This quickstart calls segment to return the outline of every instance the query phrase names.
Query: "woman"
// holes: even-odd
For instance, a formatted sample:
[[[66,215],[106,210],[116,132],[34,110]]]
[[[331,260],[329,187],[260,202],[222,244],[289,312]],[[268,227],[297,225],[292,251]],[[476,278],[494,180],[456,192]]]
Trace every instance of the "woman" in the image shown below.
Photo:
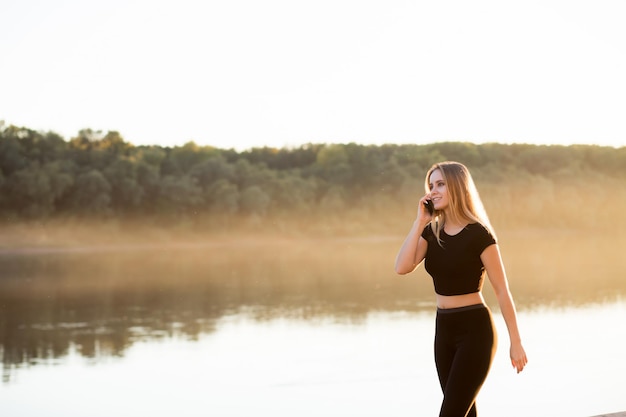
[[[464,165],[456,162],[442,162],[432,166],[425,179],[426,195],[420,199],[416,219],[397,256],[395,268],[398,274],[406,274],[413,271],[425,260],[425,269],[432,276],[436,294],[437,310],[435,340],[435,361],[440,383],[444,395],[439,417],[476,417],[475,399],[488,373],[496,348],[497,338],[490,311],[485,304],[481,293],[485,272],[491,282],[507,327],[510,340],[510,361],[519,374],[528,362],[517,325],[515,309],[495,236],[469,171]],[[429,204],[432,208],[432,214],[428,209]]]

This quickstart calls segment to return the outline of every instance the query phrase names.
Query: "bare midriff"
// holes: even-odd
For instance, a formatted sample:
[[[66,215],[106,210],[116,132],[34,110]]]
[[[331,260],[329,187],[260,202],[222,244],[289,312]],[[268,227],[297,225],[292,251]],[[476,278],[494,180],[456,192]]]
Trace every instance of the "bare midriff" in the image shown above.
[[[437,307],[441,309],[448,309],[468,306],[478,304],[484,304],[484,300],[481,292],[477,292],[473,293],[467,294],[448,296],[436,294]]]

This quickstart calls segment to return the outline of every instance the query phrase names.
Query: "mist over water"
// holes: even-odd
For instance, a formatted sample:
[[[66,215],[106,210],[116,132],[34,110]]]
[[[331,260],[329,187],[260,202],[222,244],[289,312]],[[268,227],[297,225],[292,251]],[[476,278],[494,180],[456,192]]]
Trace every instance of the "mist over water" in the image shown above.
[[[6,252],[0,255],[0,350],[3,360],[3,378],[0,393],[20,392],[20,388],[37,390],[29,375],[74,372],[78,369],[116,369],[121,378],[148,359],[165,373],[163,381],[173,395],[192,386],[173,381],[204,366],[215,380],[204,374],[205,389],[221,393],[221,402],[203,404],[207,411],[180,415],[246,415],[250,410],[231,405],[227,414],[224,392],[249,392],[251,386],[283,387],[269,396],[277,400],[290,388],[305,402],[307,393],[334,384],[347,392],[339,407],[348,415],[354,389],[369,384],[384,395],[395,385],[409,399],[413,390],[428,390],[434,408],[438,402],[438,387],[431,367],[431,323],[435,307],[431,278],[421,269],[403,278],[394,273],[393,264],[401,237],[287,239],[247,239],[235,243],[217,240],[181,246],[148,247],[32,253]],[[626,282],[623,278],[626,262],[622,254],[626,239],[619,236],[598,237],[561,231],[538,238],[542,232],[501,231],[499,239],[512,291],[520,314],[522,331],[537,339],[552,335],[563,311],[570,317],[586,309],[601,315],[603,307],[620,305],[626,293]],[[555,346],[532,340],[531,365],[542,363],[542,349],[552,350]],[[414,415],[419,406],[408,399],[396,415]],[[499,309],[487,281],[484,294],[495,314]],[[290,358],[302,368],[293,375],[283,368]],[[284,410],[272,408],[270,415],[283,415],[302,410],[289,406]],[[375,358],[385,358],[373,374],[365,372]],[[211,363],[186,364],[184,355]],[[500,344],[507,342],[506,329],[500,328]],[[501,362],[506,362],[506,344],[500,347]],[[602,323],[595,323],[587,331],[602,330]],[[258,361],[250,361],[250,349],[254,349]],[[416,359],[428,363],[428,373],[420,372],[424,365]],[[323,348],[316,344],[321,338],[329,345]],[[139,398],[124,398],[131,406]],[[594,339],[594,333],[579,336]]]

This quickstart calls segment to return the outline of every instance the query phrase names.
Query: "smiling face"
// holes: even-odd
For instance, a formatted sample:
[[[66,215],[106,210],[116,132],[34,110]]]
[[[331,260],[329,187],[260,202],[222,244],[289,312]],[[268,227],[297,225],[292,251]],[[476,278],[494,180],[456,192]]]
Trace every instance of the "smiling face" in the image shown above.
[[[449,203],[449,198],[447,185],[443,177],[442,173],[440,169],[434,169],[429,178],[429,183],[430,197],[436,210],[443,210],[448,207]]]

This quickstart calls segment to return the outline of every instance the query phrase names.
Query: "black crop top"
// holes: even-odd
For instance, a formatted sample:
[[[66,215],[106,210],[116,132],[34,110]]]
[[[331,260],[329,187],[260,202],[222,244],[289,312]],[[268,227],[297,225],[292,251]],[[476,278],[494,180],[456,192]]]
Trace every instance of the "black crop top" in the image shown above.
[[[473,223],[468,225],[457,234],[452,236],[448,235],[442,230],[440,236],[443,247],[439,245],[430,224],[425,227],[422,236],[428,243],[427,252],[425,258],[425,269],[432,276],[436,293],[445,296],[468,294],[480,291],[484,282],[485,272],[484,266],[480,258],[483,251],[489,246],[497,242],[488,229],[479,223]]]

